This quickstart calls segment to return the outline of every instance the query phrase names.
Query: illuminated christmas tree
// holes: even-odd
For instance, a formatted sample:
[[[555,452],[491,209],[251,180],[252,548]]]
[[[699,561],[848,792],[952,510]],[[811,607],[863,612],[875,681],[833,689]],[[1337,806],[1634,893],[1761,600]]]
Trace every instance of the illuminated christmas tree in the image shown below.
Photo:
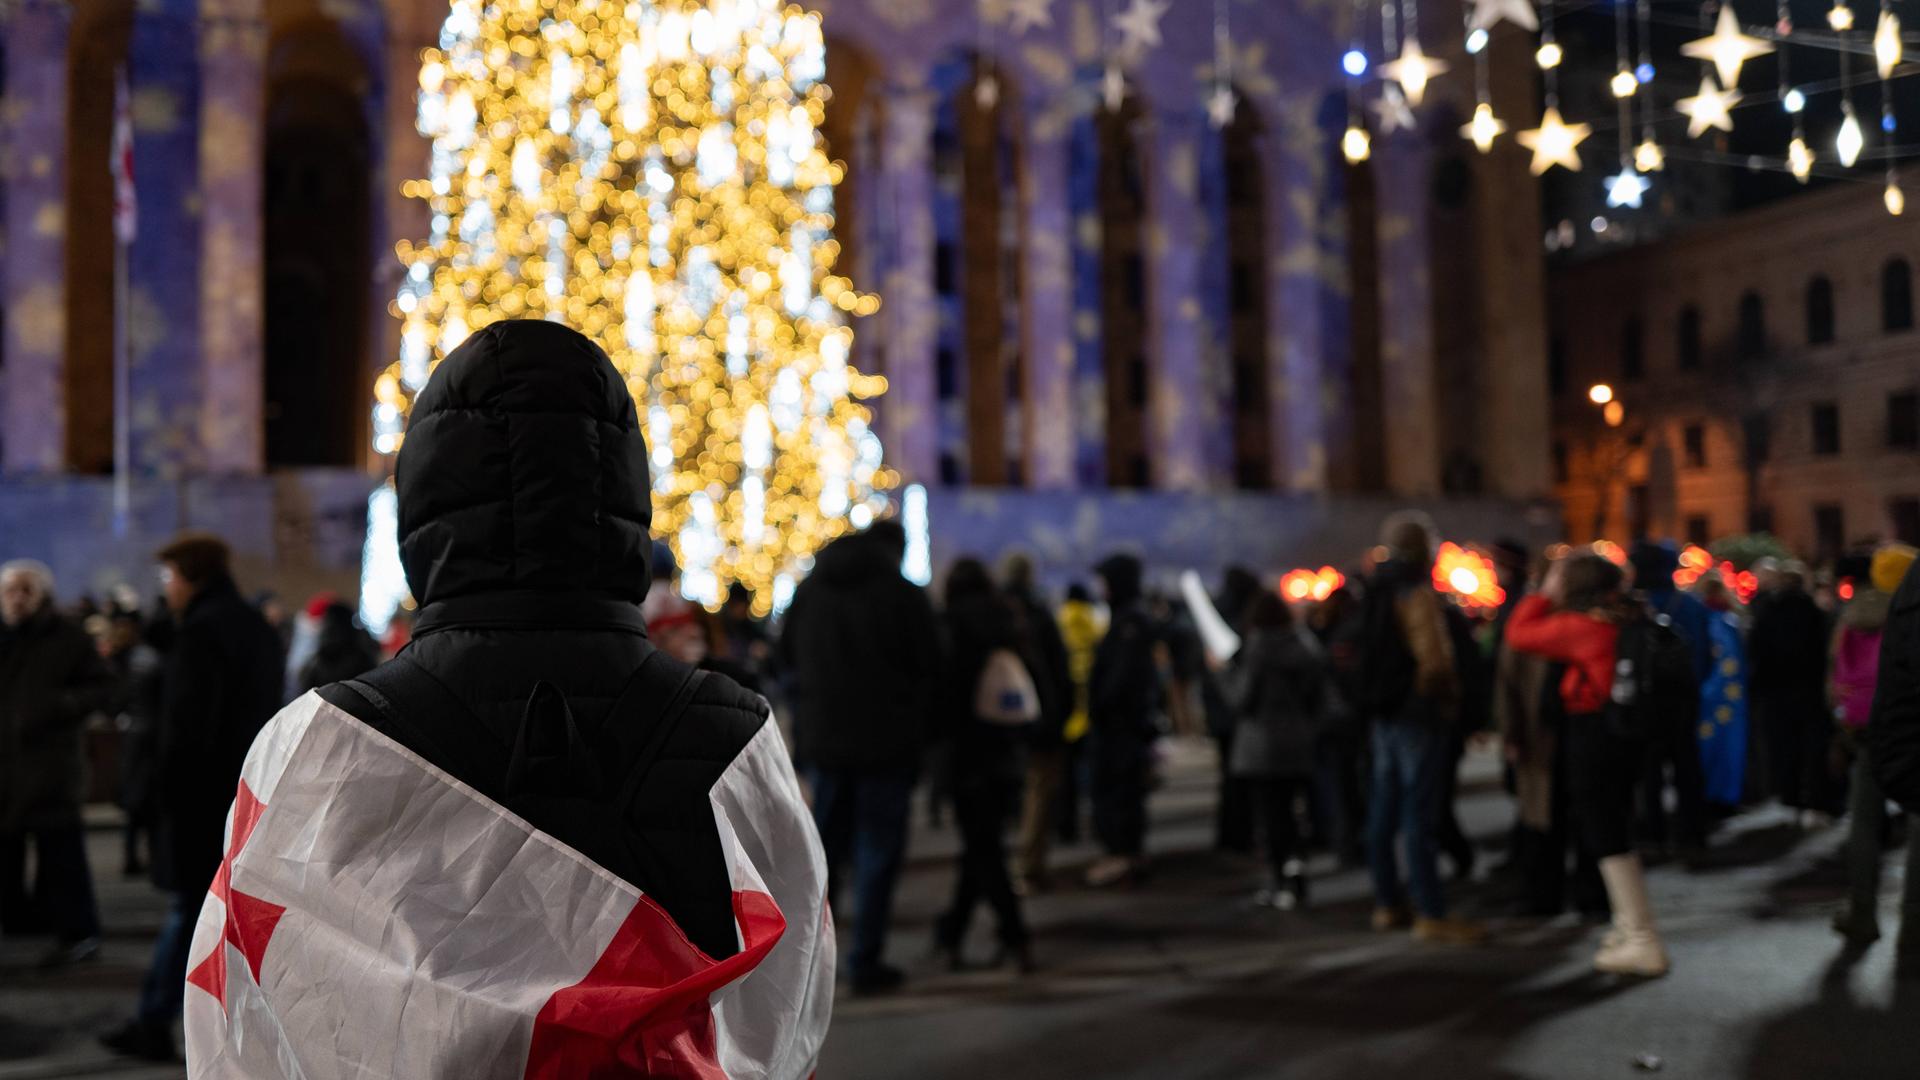
[[[604,347],[636,397],[652,456],[654,527],[676,550],[687,596],[716,606],[732,581],[749,586],[762,613],[780,601],[812,551],[881,511],[892,482],[862,399],[884,392],[885,380],[850,368],[847,313],[869,314],[879,303],[834,273],[833,192],[842,170],[827,157],[818,134],[827,95],[819,17],[765,0],[455,0],[436,47],[423,54],[417,126],[433,143],[430,178],[408,186],[433,208],[431,238],[399,252],[408,269],[394,306],[404,325],[401,356],[378,380],[373,430],[379,452],[398,450],[410,403],[437,361],[472,331],[500,318],[551,318],[580,330]]]

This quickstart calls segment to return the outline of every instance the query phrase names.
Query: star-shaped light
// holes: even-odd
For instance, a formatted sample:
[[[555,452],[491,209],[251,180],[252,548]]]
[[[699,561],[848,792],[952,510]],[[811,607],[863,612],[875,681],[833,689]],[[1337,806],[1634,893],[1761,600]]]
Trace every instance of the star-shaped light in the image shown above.
[[[983,75],[976,81],[974,89],[974,101],[981,110],[992,110],[998,102],[1000,89],[997,78],[991,72]]]
[[[1122,34],[1122,50],[1137,53],[1162,44],[1159,22],[1166,12],[1169,5],[1165,0],[1130,0],[1129,8],[1113,17],[1113,26]]]
[[[1733,126],[1730,109],[1739,102],[1741,96],[1738,90],[1723,90],[1715,85],[1711,76],[1703,75],[1697,96],[1679,99],[1675,106],[1681,113],[1689,117],[1688,135],[1696,139],[1711,128],[1730,132]]]
[[[1549,107],[1543,115],[1539,128],[1517,132],[1516,139],[1520,144],[1533,152],[1531,171],[1537,177],[1556,165],[1572,171],[1580,171],[1581,163],[1577,150],[1578,145],[1591,134],[1591,125],[1584,123],[1567,125],[1556,107]]]
[[[1409,103],[1415,106],[1421,105],[1426,87],[1431,79],[1449,70],[1446,62],[1426,56],[1417,38],[1409,37],[1404,44],[1400,54],[1395,60],[1380,65],[1381,78],[1398,83]]]
[[[1054,0],[1009,0],[1010,27],[1011,33],[1020,34],[1037,27],[1047,27],[1052,25],[1051,4]]]
[[[1629,167],[1623,162],[1620,172],[1607,178],[1607,206],[1615,208],[1641,208],[1644,195],[1650,186],[1649,181],[1637,171]]]
[[[1358,164],[1367,160],[1370,155],[1370,137],[1364,128],[1351,122],[1343,136],[1341,145],[1344,158],[1350,164]]]
[[[1101,84],[1102,101],[1109,112],[1118,112],[1123,106],[1126,95],[1126,81],[1124,73],[1118,65],[1109,63],[1103,70]]]
[[[1837,32],[1845,32],[1852,29],[1855,20],[1852,10],[1844,4],[1837,1],[1828,13],[1827,20],[1831,29]]]
[[[1636,169],[1643,173],[1661,172],[1664,167],[1664,153],[1659,144],[1652,139],[1651,135],[1647,135],[1634,149],[1633,158]]]
[[[1683,55],[1713,62],[1723,87],[1734,88],[1745,61],[1775,51],[1770,43],[1742,32],[1730,2],[1722,2],[1714,34],[1681,45]]]
[[[1788,148],[1787,161],[1791,174],[1803,184],[1808,181],[1816,157],[1803,137],[1796,133]]]
[[[1378,120],[1378,128],[1383,135],[1398,130],[1412,130],[1416,125],[1415,119],[1406,97],[1402,93],[1399,86],[1389,83],[1384,86],[1378,99],[1371,106]]]
[[[1844,119],[1836,139],[1836,153],[1843,167],[1852,168],[1864,147],[1864,135],[1850,101],[1843,104]]]
[[[1507,125],[1496,117],[1489,102],[1477,103],[1472,120],[1461,128],[1461,134],[1472,140],[1481,153],[1489,153],[1496,138],[1507,130]]]
[[[1206,105],[1209,121],[1215,129],[1223,129],[1233,122],[1236,104],[1236,97],[1231,87],[1224,82],[1216,85],[1207,98]]]
[[[1537,31],[1539,24],[1532,0],[1472,0],[1473,10],[1469,20],[1469,29],[1487,31],[1502,21],[1511,22],[1529,31]]]
[[[1900,22],[1897,16],[1890,9],[1882,8],[1873,40],[1873,47],[1880,77],[1887,80],[1903,56]]]

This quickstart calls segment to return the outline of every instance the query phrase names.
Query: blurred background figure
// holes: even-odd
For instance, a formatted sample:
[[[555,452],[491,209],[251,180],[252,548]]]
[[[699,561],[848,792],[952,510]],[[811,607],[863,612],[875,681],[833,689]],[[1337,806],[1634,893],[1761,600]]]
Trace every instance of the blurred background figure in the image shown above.
[[[338,597],[330,591],[322,591],[312,595],[304,608],[292,618],[290,628],[276,629],[275,634],[284,658],[285,681],[284,698],[289,702],[304,692],[301,683],[301,672],[318,647],[321,625],[328,607],[337,602]]]
[[[1072,699],[1069,714],[1062,729],[1062,765],[1056,811],[1056,834],[1063,843],[1077,843],[1081,835],[1083,794],[1088,787],[1084,781],[1087,765],[1085,749],[1090,728],[1090,685],[1095,656],[1106,631],[1106,619],[1085,583],[1070,584],[1056,619],[1067,657]]]
[[[1143,565],[1136,556],[1115,553],[1094,567],[1104,587],[1111,622],[1097,649],[1090,676],[1088,700],[1091,773],[1094,831],[1105,854],[1087,870],[1086,881],[1096,887],[1111,886],[1141,875],[1145,868],[1146,803],[1151,780],[1153,745],[1160,732],[1154,719],[1162,697],[1162,676],[1155,656],[1160,637],[1143,595]]]
[[[116,799],[126,818],[123,828],[123,875],[130,878],[146,875],[152,842],[153,784],[155,750],[154,717],[160,694],[161,647],[170,633],[171,623],[163,614],[145,622],[137,610],[115,606],[97,643],[118,687],[119,709],[111,719],[120,739]]]
[[[1697,712],[1674,716],[1670,725],[1652,734],[1642,780],[1639,818],[1643,835],[1654,845],[1693,858],[1705,850],[1707,839],[1704,786]],[[1657,618],[1663,616],[1688,649],[1696,687],[1703,686],[1714,670],[1709,610],[1699,598],[1678,588],[1673,577],[1679,566],[1679,548],[1667,541],[1640,540],[1631,548],[1632,588]],[[1670,773],[1676,808],[1670,822],[1665,806]]]
[[[1840,786],[1829,770],[1829,749],[1833,728],[1827,697],[1828,622],[1807,588],[1805,566],[1795,561],[1779,564],[1770,589],[1763,578],[1761,598],[1756,601],[1749,645],[1751,661],[1754,719],[1767,746],[1773,792],[1783,805],[1797,812],[1797,821],[1804,828],[1828,824],[1839,810]]]
[[[1216,850],[1245,854],[1253,851],[1255,810],[1248,781],[1234,775],[1229,765],[1233,755],[1232,742],[1238,725],[1236,713],[1223,691],[1220,675],[1209,666],[1201,672],[1201,696],[1207,733],[1215,743],[1219,765],[1219,793],[1215,807],[1214,844]],[[1213,600],[1216,611],[1243,640],[1247,634],[1247,620],[1256,595],[1265,591],[1256,573],[1239,565],[1226,568],[1220,589]]]
[[[1748,687],[1750,676],[1737,598],[1721,577],[1710,573],[1699,580],[1694,589],[1711,614],[1707,627],[1711,668],[1700,689],[1700,715],[1703,797],[1709,815],[1728,817],[1742,804],[1746,789],[1750,739]]]
[[[336,600],[327,605],[321,614],[312,655],[301,668],[297,684],[301,693],[335,682],[353,679],[379,665],[380,648],[359,624],[353,608]]]
[[[9,935],[50,932],[56,943],[42,960],[42,967],[61,966],[95,957],[99,949],[100,924],[85,846],[81,809],[86,788],[84,729],[90,714],[110,708],[114,695],[113,677],[81,623],[55,609],[53,573],[43,564],[27,559],[0,564],[0,752],[0,929]],[[30,845],[36,869],[30,889],[25,879],[25,862]]]
[[[800,584],[785,617],[778,649],[779,663],[791,676],[796,756],[811,781],[814,812],[828,861],[830,902],[842,913],[837,901],[848,864],[855,875],[849,984],[857,994],[881,993],[898,988],[905,973],[884,961],[893,900],[905,853],[911,797],[926,749],[942,662],[936,618],[924,591],[901,574],[907,535],[897,522],[883,519],[863,532],[834,540],[817,555],[812,573]]]
[[[1038,695],[1040,718],[1026,729],[1024,790],[1021,797],[1014,881],[1015,891],[1022,895],[1048,887],[1047,862],[1053,828],[1070,757],[1065,730],[1076,708],[1076,692],[1068,650],[1060,627],[1035,581],[1032,559],[1017,552],[1003,560],[1001,588],[1012,611]]]

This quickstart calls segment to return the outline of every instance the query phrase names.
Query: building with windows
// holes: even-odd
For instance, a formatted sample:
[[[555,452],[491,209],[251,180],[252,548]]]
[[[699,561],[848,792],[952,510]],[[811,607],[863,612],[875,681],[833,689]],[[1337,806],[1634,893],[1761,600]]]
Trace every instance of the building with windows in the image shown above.
[[[1555,269],[1550,280],[1551,344],[1549,378],[1555,427],[1553,459],[1568,531],[1573,537],[1662,535],[1700,542],[1741,531],[1771,531],[1807,557],[1826,560],[1859,543],[1888,538],[1920,543],[1920,334],[1915,333],[1914,260],[1920,258],[1920,221],[1888,215],[1876,185],[1838,185],[1707,225],[1662,242]],[[1588,393],[1595,384],[1608,385],[1623,408],[1615,427]]]
[[[835,198],[841,269],[884,304],[855,322],[854,364],[889,379],[875,416],[890,464],[926,491],[937,557],[1026,546],[1049,568],[1080,567],[1097,548],[1129,542],[1176,566],[1341,559],[1368,542],[1382,509],[1409,499],[1432,507],[1463,536],[1524,529],[1549,491],[1540,218],[1526,153],[1507,139],[1483,157],[1458,132],[1474,101],[1468,57],[1430,89],[1412,130],[1376,131],[1370,160],[1346,164],[1340,134],[1379,90],[1343,75],[1351,6],[1299,0],[1175,0],[1131,49],[1112,18],[1128,5],[1089,0],[970,4],[907,0],[822,0],[831,99],[821,134],[847,171]],[[2,37],[10,166],[3,179],[5,344],[0,356],[0,553],[45,556],[71,582],[136,579],[157,539],[186,524],[227,533],[248,566],[287,582],[350,582],[366,529],[367,495],[391,467],[369,439],[374,378],[399,351],[394,245],[428,233],[427,209],[401,188],[427,173],[428,143],[414,127],[420,49],[438,40],[447,0],[24,0],[7,6]],[[139,234],[116,285],[108,159],[116,70],[130,86]],[[1490,45],[1492,99],[1504,116],[1536,114],[1529,36],[1503,24]],[[124,403],[116,405],[113,324],[125,306],[132,354]],[[117,426],[127,437],[131,504],[116,516],[111,473]],[[1231,123],[1210,123],[1205,102],[1225,82],[1236,94]],[[1457,4],[1425,10],[1432,28],[1460,26]],[[1427,51],[1445,56],[1460,35],[1433,30]],[[1360,29],[1377,61],[1378,27]]]

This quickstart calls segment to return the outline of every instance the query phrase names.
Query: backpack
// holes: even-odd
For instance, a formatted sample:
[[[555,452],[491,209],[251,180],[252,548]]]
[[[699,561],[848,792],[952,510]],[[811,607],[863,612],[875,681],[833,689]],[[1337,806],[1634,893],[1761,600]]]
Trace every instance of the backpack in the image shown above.
[[[1417,663],[1404,638],[1397,613],[1398,583],[1383,575],[1368,586],[1362,598],[1359,677],[1355,685],[1356,703],[1370,719],[1395,715],[1413,694],[1417,673]]]
[[[1021,726],[1039,721],[1041,710],[1037,688],[1027,667],[1013,650],[999,647],[990,653],[976,683],[973,707],[974,716],[986,723],[1004,726]]]
[[[1620,627],[1611,691],[1602,715],[1609,731],[1619,738],[1642,741],[1692,720],[1698,708],[1690,648],[1664,615],[1636,618]]]

